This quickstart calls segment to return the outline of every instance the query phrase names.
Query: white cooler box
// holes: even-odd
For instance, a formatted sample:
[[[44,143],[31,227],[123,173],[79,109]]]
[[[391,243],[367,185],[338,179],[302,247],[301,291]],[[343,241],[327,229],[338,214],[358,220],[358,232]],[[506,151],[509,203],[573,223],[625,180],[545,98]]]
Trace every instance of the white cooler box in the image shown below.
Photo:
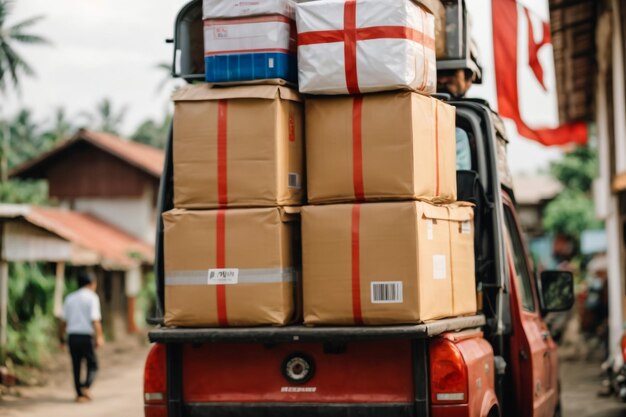
[[[429,11],[411,0],[320,0],[298,4],[296,12],[296,20],[298,32],[298,44],[299,88],[302,93],[319,94],[353,94],[400,89],[408,89],[433,94],[436,90],[435,18]]]

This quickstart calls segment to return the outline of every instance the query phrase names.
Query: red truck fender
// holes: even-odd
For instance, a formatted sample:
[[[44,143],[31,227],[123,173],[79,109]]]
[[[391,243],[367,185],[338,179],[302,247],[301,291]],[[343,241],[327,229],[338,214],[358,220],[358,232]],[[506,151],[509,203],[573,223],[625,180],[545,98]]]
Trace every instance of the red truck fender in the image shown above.
[[[500,417],[500,412],[496,395],[493,390],[488,390],[485,394],[483,398],[481,410],[480,417]]]

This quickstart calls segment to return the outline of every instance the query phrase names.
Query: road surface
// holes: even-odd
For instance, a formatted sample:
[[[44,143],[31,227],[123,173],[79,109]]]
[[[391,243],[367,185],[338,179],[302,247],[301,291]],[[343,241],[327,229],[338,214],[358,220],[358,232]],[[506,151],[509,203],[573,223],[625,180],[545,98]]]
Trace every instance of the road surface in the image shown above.
[[[73,385],[70,372],[69,354],[59,358],[59,364],[55,368],[55,372],[50,375],[50,382],[46,387],[18,388],[21,396],[10,396],[3,398],[0,402],[0,417],[15,417],[139,417],[143,416],[143,364],[148,350],[147,346],[139,347],[123,347],[111,345],[104,347],[99,359],[101,369],[99,373],[95,384],[91,391],[94,398],[90,403],[78,404],[74,402]]]
[[[563,390],[561,399],[563,408],[563,417],[626,417],[626,404],[622,404],[615,398],[603,398],[597,396],[597,392],[601,390],[601,382],[602,378],[600,370],[600,365],[596,362],[589,363],[583,362],[562,362],[560,368],[561,379],[563,386]]]

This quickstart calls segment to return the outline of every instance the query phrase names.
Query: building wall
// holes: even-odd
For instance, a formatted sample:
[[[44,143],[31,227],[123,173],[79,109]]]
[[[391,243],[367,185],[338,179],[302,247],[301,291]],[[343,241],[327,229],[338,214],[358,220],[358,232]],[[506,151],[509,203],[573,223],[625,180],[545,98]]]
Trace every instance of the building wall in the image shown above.
[[[158,179],[155,178],[108,153],[88,143],[79,143],[71,151],[63,156],[63,163],[51,163],[40,175],[48,180],[50,197],[64,200],[87,197],[93,198],[128,197],[141,197],[147,184],[158,189]]]
[[[73,209],[91,214],[103,220],[116,226],[134,236],[147,242],[154,244],[156,227],[156,209],[154,205],[154,201],[153,190],[146,188],[142,197],[114,198],[77,198],[72,201],[71,205]]]

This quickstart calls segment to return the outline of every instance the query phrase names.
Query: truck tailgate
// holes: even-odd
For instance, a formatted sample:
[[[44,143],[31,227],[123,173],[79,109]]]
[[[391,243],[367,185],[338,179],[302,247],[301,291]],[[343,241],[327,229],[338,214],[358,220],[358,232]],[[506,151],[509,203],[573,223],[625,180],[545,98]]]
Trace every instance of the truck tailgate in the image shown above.
[[[169,416],[286,416],[428,416],[428,337],[449,331],[483,326],[484,316],[471,316],[415,326],[309,328],[301,326],[278,328],[232,329],[158,329],[150,332],[150,340],[167,345],[167,393]],[[307,377],[300,380],[291,377],[300,376],[304,372]]]

